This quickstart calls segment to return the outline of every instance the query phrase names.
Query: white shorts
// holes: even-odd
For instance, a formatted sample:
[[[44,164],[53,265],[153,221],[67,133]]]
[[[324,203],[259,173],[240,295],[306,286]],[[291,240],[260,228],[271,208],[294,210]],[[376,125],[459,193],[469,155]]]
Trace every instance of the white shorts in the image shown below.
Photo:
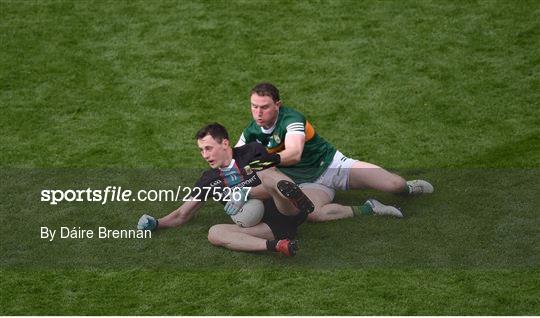
[[[351,168],[358,160],[345,157],[340,151],[336,151],[336,152],[330,165],[319,178],[312,183],[307,183],[301,184],[301,188],[315,188],[323,190],[330,195],[332,201],[335,195],[335,190],[348,190],[349,186],[349,177]]]
[[[335,196],[335,190],[331,188],[321,184],[317,183],[302,183],[298,186],[303,190],[308,189],[312,189],[321,190],[327,194],[330,198],[330,202],[333,201],[333,200]]]

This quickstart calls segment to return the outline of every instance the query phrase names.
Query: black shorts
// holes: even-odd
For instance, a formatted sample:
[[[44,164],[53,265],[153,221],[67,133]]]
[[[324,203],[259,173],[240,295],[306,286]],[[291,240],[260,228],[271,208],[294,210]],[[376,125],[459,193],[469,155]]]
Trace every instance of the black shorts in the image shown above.
[[[296,237],[298,227],[307,219],[307,212],[301,212],[297,215],[293,216],[286,216],[279,212],[273,200],[264,200],[264,214],[262,222],[268,225],[274,235],[275,239],[286,239],[284,238],[293,239]]]

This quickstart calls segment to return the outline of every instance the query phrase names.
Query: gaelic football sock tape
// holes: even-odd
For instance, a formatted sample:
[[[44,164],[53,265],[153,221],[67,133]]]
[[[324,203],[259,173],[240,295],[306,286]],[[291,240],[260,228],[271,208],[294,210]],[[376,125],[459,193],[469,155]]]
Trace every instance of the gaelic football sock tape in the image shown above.
[[[351,206],[351,207],[353,211],[354,215],[369,215],[373,214],[373,210],[372,206],[366,203],[362,204],[364,205],[356,206]]]
[[[278,241],[279,240],[267,240],[266,242],[266,246],[268,251],[272,251],[276,252],[277,251],[276,248]]]

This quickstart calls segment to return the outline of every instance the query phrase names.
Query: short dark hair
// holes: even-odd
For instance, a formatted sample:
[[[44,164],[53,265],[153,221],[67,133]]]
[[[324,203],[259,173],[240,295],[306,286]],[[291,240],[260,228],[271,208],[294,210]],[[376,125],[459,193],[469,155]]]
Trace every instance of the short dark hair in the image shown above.
[[[260,83],[254,86],[251,91],[250,96],[254,94],[255,93],[260,96],[267,96],[271,97],[274,102],[276,102],[280,101],[279,91],[277,87],[270,83],[263,82],[265,83]]]
[[[211,137],[219,143],[220,143],[225,139],[229,140],[228,132],[227,131],[225,127],[218,123],[212,123],[205,126],[198,131],[195,136],[197,140],[202,139],[208,135],[213,136]]]

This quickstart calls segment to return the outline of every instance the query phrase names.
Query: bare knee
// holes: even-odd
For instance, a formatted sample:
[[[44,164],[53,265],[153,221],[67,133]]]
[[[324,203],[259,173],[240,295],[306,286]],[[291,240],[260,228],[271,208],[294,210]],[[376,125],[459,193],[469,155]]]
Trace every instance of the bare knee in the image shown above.
[[[277,184],[278,180],[285,176],[278,175],[277,170],[276,172],[275,168],[272,168],[268,169],[257,172],[257,175],[261,180],[264,188],[268,190],[269,187],[273,187]]]
[[[262,186],[267,193],[271,195],[277,193],[276,186],[277,183],[275,182],[266,182],[262,184]]]
[[[214,225],[209,229],[208,234],[208,241],[212,244],[216,246],[221,246],[225,243],[223,239],[224,239],[226,228],[222,225],[224,224],[216,224],[218,225]]]

